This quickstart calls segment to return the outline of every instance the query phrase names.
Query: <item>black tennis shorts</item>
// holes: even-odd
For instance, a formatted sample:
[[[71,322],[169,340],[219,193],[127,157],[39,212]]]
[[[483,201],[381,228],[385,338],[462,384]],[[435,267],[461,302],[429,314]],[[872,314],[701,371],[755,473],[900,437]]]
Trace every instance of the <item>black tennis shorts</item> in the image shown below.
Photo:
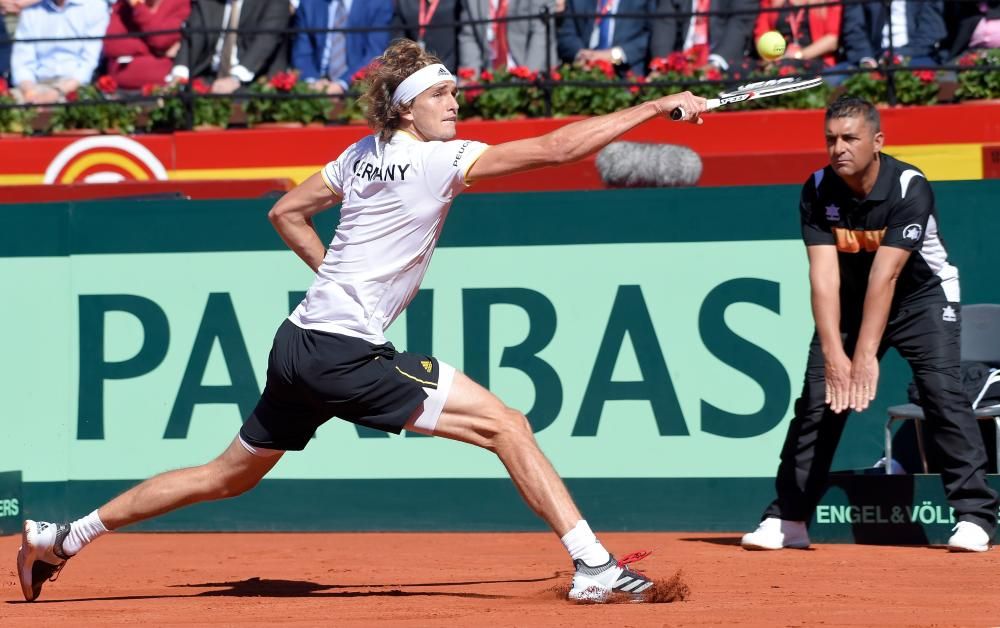
[[[260,400],[240,431],[241,438],[251,446],[280,450],[302,450],[320,425],[333,417],[376,429],[398,434],[427,397],[426,389],[436,389],[440,372],[439,362],[431,356],[396,351],[391,344],[377,345],[350,336],[300,328],[286,319],[277,331],[269,357],[266,384]]]

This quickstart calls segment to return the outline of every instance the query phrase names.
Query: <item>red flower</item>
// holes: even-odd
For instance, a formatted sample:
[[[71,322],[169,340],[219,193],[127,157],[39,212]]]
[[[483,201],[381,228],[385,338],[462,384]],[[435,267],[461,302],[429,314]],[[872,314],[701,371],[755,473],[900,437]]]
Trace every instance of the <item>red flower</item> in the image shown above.
[[[462,67],[464,68],[459,68],[457,73],[459,78],[463,80],[470,80],[475,78],[476,74],[476,70],[472,68],[466,67]]]
[[[515,77],[529,81],[534,81],[536,77],[536,73],[528,68],[521,66],[516,66],[510,69],[510,74]]]
[[[879,81],[884,80],[882,73],[877,71],[874,71],[869,73],[869,77],[873,80]]]
[[[975,53],[970,53],[961,57],[958,61],[958,65],[962,67],[970,67],[976,65],[978,58]]]
[[[76,102],[79,98],[79,96],[78,91],[73,90],[75,91],[66,94],[66,101],[69,102]]]
[[[608,78],[613,78],[615,74],[614,66],[611,62],[601,59],[595,59],[588,64],[588,68],[596,68]]]
[[[480,80],[485,82],[489,82],[493,81],[494,77],[493,73],[488,70],[483,70],[480,75]]]
[[[667,69],[670,71],[678,72],[688,77],[693,71],[692,64],[688,57],[683,52],[674,52],[667,56]]]
[[[647,80],[645,76],[635,76],[630,70],[625,77],[638,85],[630,85],[629,90],[632,94],[636,94],[640,93],[641,89],[640,85],[647,83]]]
[[[557,81],[561,81],[562,77],[561,73],[557,70],[553,69],[550,73],[549,75],[552,80]]]
[[[704,72],[704,78],[708,80],[713,81],[721,80],[722,76],[721,71],[717,67],[713,66],[708,66]]]
[[[5,96],[9,95],[9,86],[8,82],[4,79],[0,77],[0,96]]]
[[[797,69],[792,66],[788,65],[782,65],[778,71],[778,75],[782,77],[792,75],[797,73]]]
[[[277,90],[287,92],[291,91],[297,81],[297,75],[293,72],[279,72],[270,79],[269,84]]]
[[[467,103],[472,104],[484,90],[480,88],[471,88],[465,90],[465,99]]]
[[[376,60],[372,60],[371,62],[356,72],[352,77],[352,82],[364,81],[369,75],[380,67],[380,63]]]
[[[147,84],[142,87],[142,92],[141,90],[142,95],[147,97],[152,95],[158,90],[158,86],[154,84]]]
[[[202,79],[196,78],[191,85],[193,91],[198,94],[208,94],[210,91],[210,86],[205,83]]]
[[[934,82],[936,78],[936,72],[929,70],[921,70],[917,71],[912,72],[921,82],[925,84],[929,84]]]
[[[117,91],[118,87],[117,82],[109,75],[105,75],[100,77],[99,77],[96,83],[97,88],[102,92],[106,94],[111,94]]]
[[[710,52],[709,46],[705,44],[697,44],[685,51],[685,53],[689,61],[694,67],[698,68],[702,67],[707,63]]]

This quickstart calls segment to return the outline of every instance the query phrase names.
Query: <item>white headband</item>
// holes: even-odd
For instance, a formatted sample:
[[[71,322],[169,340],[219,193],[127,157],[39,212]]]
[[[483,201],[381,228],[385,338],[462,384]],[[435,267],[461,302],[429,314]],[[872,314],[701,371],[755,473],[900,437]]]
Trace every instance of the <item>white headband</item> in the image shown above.
[[[395,106],[401,103],[407,103],[413,101],[420,93],[442,81],[451,81],[457,83],[456,79],[443,64],[432,64],[415,72],[402,81],[396,89],[392,98],[392,105]]]

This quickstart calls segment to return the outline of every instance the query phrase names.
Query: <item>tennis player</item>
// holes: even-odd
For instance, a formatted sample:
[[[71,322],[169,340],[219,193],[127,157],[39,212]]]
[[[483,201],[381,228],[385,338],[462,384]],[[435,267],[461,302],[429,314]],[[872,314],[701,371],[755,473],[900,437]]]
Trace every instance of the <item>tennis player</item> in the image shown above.
[[[682,107],[691,122],[698,123],[706,101],[685,91],[613,113],[576,122],[542,136],[490,146],[472,140],[455,140],[458,109],[455,77],[434,57],[410,40],[397,40],[381,56],[367,93],[369,122],[375,133],[362,139],[278,201],[268,216],[285,242],[317,275],[305,298],[278,329],[269,358],[266,385],[258,404],[228,448],[208,464],[164,473],[143,482],[70,525],[26,521],[17,565],[24,598],[35,600],[46,580],[54,579],[67,560],[100,535],[194,503],[236,496],[254,487],[287,451],[303,450],[318,427],[332,417],[392,433],[405,429],[470,443],[496,453],[526,502],[558,534],[576,567],[569,599],[602,602],[616,591],[642,598],[653,582],[610,555],[582,517],[559,476],[539,448],[526,417],[451,366],[430,356],[397,351],[383,334],[418,292],[452,201],[474,181],[582,159],[639,124]],[[340,222],[329,247],[323,245],[312,225],[311,216],[342,202]]]

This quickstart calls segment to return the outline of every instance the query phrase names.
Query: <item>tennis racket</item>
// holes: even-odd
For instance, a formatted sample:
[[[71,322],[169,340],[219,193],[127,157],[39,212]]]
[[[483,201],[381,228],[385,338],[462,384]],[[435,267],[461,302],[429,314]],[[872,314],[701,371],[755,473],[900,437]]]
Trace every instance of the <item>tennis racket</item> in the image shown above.
[[[722,106],[756,99],[780,95],[812,88],[818,86],[822,83],[822,78],[817,77],[805,79],[799,78],[787,77],[785,78],[773,79],[741,85],[734,91],[720,93],[718,98],[708,98],[706,104],[708,110]],[[671,111],[671,119],[676,120],[681,120],[685,118],[685,112],[680,106]]]

